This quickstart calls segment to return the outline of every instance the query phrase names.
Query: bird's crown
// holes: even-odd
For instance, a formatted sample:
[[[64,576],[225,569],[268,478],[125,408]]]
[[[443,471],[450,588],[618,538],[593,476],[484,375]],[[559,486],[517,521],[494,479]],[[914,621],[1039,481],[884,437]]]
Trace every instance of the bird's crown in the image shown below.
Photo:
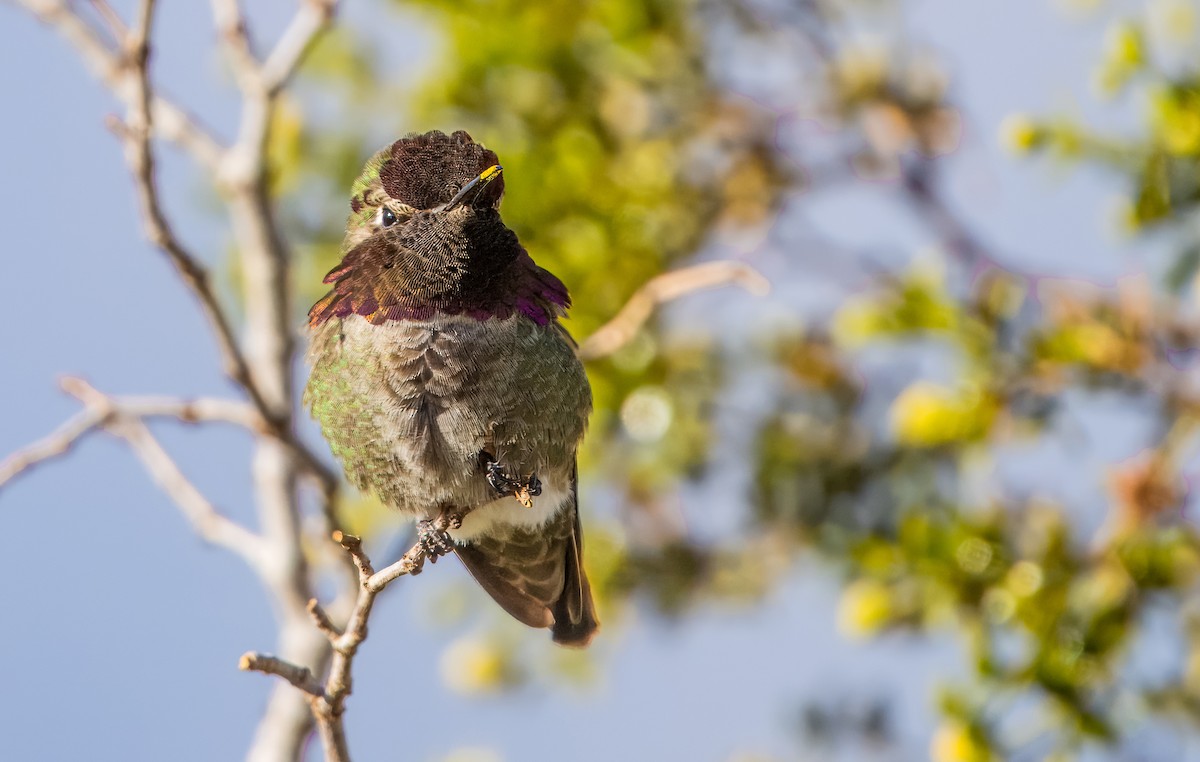
[[[494,152],[475,142],[467,132],[459,130],[450,135],[435,130],[427,133],[407,135],[378,152],[368,163],[353,187],[351,204],[356,214],[367,207],[376,207],[389,200],[416,211],[431,210],[448,203],[462,189],[490,168],[498,165],[498,158]],[[470,205],[479,208],[496,208],[504,191],[504,178],[498,174],[480,187],[469,200]],[[380,192],[387,198],[379,198]]]

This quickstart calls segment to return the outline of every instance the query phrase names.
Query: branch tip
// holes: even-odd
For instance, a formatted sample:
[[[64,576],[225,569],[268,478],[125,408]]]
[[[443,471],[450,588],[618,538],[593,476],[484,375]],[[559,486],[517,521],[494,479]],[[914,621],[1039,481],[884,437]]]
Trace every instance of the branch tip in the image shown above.
[[[332,621],[332,620],[316,598],[311,598],[308,602],[306,608],[313,620],[316,627],[332,642],[339,638],[342,634]]]

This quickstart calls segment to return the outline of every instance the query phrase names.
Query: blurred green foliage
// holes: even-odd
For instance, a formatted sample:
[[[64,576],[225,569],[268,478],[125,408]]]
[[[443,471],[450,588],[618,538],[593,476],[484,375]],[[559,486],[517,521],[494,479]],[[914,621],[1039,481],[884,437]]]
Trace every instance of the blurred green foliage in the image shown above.
[[[1200,552],[1194,527],[1179,518],[1199,399],[1176,367],[1174,350],[1196,346],[1197,332],[1179,295],[1193,296],[1200,251],[1194,220],[1200,198],[1200,73],[1193,5],[1165,0],[1114,22],[1098,50],[1096,85],[1106,97],[1146,96],[1141,133],[1112,138],[1062,117],[1013,116],[1002,125],[1002,139],[1012,151],[1105,168],[1125,178],[1129,192],[1118,223],[1129,234],[1168,228],[1178,245],[1158,284],[1130,283],[1115,291],[1040,282],[998,267],[941,196],[936,159],[958,144],[959,115],[948,95],[950,74],[897,28],[869,43],[850,33],[863,19],[897,27],[888,3],[707,1],[405,0],[443,39],[423,82],[384,82],[368,42],[343,29],[323,39],[306,68],[308,88],[332,92],[359,113],[384,113],[402,104],[411,118],[396,132],[462,128],[496,149],[506,168],[505,217],[538,261],[561,276],[576,296],[569,327],[585,337],[611,317],[646,279],[685,263],[723,235],[770,229],[788,193],[823,183],[894,177],[898,203],[914,210],[942,244],[941,256],[880,276],[824,322],[764,329],[751,346],[728,347],[711,338],[677,339],[653,322],[617,353],[589,365],[597,406],[584,466],[585,482],[617,494],[621,516],[589,523],[587,562],[612,639],[632,601],[641,597],[675,618],[708,601],[752,605],[772,589],[800,553],[816,553],[844,572],[847,583],[837,621],[848,636],[871,636],[891,630],[955,630],[968,646],[970,678],[941,695],[944,722],[929,741],[937,762],[1002,759],[1015,755],[1060,760],[1118,744],[1149,715],[1200,723],[1200,623],[1194,600]],[[1082,522],[1027,483],[1014,493],[967,490],[973,474],[990,469],[1009,447],[1037,445],[1062,433],[1065,400],[1114,393],[1150,411],[1161,436],[1142,455],[1110,467],[1106,503],[1090,506]],[[288,202],[299,253],[296,276],[306,306],[337,254],[345,189],[373,148],[361,127],[320,119],[302,91],[276,124],[272,151],[277,189]],[[700,539],[679,521],[672,495],[681,482],[701,480],[714,464],[717,413],[751,368],[778,382],[759,414],[743,416],[754,489],[742,497],[740,527],[715,539]],[[806,91],[781,93],[835,137],[820,155],[792,156],[777,145],[775,116],[736,94],[720,54],[736,43],[752,44],[802,70]],[[450,684],[469,693],[518,686],[544,658],[507,639],[502,628],[454,642],[445,671]],[[1145,682],[1129,665],[1153,609],[1179,620],[1178,667],[1170,678]],[[896,382],[861,359],[878,348],[946,358],[940,376]],[[365,504],[347,510],[356,528],[376,526],[379,515]],[[582,680],[592,673],[585,658],[573,657],[556,672]],[[1033,705],[1036,724],[1012,719]]]

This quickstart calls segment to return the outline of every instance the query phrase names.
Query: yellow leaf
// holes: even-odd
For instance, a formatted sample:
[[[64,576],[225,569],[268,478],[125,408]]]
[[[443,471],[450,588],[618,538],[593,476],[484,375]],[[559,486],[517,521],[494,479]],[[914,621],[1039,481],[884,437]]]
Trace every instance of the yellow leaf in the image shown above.
[[[893,612],[890,589],[883,583],[869,579],[861,579],[852,583],[844,590],[838,607],[837,618],[837,626],[844,634],[854,637],[863,637],[873,634],[887,624]]]

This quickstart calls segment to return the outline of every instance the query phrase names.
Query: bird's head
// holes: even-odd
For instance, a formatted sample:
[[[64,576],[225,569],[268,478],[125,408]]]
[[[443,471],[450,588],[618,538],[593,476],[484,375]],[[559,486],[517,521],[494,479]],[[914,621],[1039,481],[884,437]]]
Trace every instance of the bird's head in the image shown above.
[[[435,131],[404,137],[372,156],[352,188],[351,210],[342,247],[342,262],[324,278],[334,289],[310,310],[310,323],[317,325],[332,317],[359,314],[376,323],[427,316],[435,312],[467,313],[483,318],[523,312],[539,322],[551,321],[569,301],[559,280],[534,265],[512,231],[501,221],[498,209],[505,186],[497,154],[474,141],[464,130],[447,134]]]
[[[372,235],[392,236],[409,226],[439,222],[444,225],[460,222],[475,211],[497,210],[504,190],[502,171],[495,153],[477,143],[463,130],[449,135],[434,131],[424,134],[407,136],[376,153],[367,163],[352,188],[351,213],[347,226],[347,245],[354,245]]]

